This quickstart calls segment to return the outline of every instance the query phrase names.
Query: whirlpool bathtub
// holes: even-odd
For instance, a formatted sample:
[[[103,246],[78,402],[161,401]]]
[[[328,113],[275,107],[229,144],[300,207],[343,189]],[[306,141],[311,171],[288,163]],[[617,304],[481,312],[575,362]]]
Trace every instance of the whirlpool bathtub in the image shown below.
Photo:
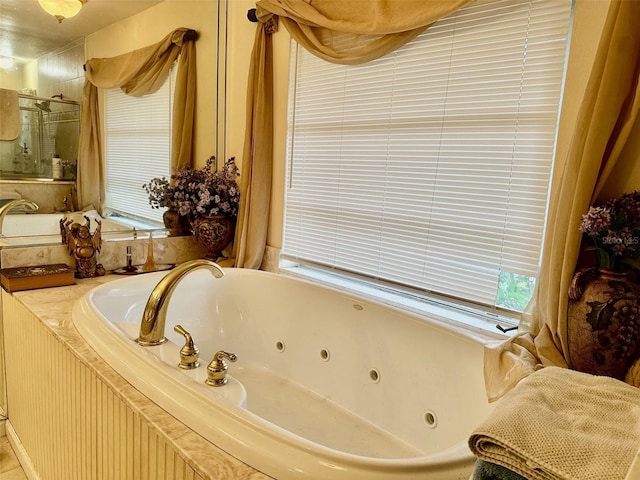
[[[442,323],[435,319],[423,318],[326,287],[282,275],[243,269],[225,269],[223,278],[216,278],[206,269],[196,269],[185,276],[175,288],[168,304],[166,328],[167,343],[146,348],[136,344],[142,313],[151,291],[167,272],[154,273],[120,279],[98,286],[77,302],[73,312],[74,325],[91,346],[130,383],[179,420],[239,460],[277,479],[397,480],[401,479],[468,480],[475,460],[466,445],[469,434],[489,413],[492,407],[486,401],[482,372],[483,337]],[[236,354],[239,360],[229,364],[228,383],[220,388],[205,385],[207,365],[219,349]],[[184,338],[172,329],[179,323],[191,334],[200,351],[200,368],[186,371],[177,367]]]

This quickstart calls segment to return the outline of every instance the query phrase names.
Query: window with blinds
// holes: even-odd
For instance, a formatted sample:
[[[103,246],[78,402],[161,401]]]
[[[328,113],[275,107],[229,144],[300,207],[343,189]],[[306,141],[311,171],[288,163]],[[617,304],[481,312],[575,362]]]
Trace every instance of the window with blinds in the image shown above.
[[[150,208],[147,194],[141,186],[155,177],[170,177],[172,110],[175,76],[175,67],[169,77],[161,88],[155,93],[141,97],[135,97],[124,94],[119,88],[106,90],[104,95],[105,167],[106,184],[105,205],[107,209],[123,215],[162,223],[163,210]]]
[[[357,67],[329,64],[293,43],[289,112],[288,164],[283,251],[283,258],[411,288],[494,307],[521,311],[531,296],[538,269],[560,105],[572,8],[572,0],[478,1],[439,21],[410,43],[381,59]]]

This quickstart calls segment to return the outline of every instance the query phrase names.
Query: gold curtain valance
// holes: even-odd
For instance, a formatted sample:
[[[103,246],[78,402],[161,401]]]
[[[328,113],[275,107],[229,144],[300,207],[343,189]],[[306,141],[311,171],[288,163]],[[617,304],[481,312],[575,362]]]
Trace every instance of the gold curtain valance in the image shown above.
[[[86,79],[99,88],[109,89],[119,87],[126,94],[138,97],[156,92],[165,82],[173,64],[189,41],[197,39],[197,32],[183,27],[172,32],[161,41],[155,44],[135,50],[125,54],[107,58],[92,58],[85,63]]]
[[[261,0],[256,3],[258,21],[264,21],[273,15],[277,16],[295,40],[305,48],[321,58],[334,63],[347,64],[361,64],[378,58],[400,47],[414,38],[438,20],[454,12],[474,0],[405,0],[401,1],[385,0],[319,0],[307,1],[285,0]]]
[[[82,109],[78,174],[78,193],[81,206],[92,205],[102,207],[101,203],[104,199],[104,182],[98,88],[120,88],[126,94],[138,97],[156,92],[165,82],[175,61],[178,60],[178,69],[174,96],[171,164],[173,169],[193,163],[193,133],[195,120],[196,74],[195,42],[198,33],[193,29],[180,28],[173,31],[157,43],[115,57],[90,59],[85,63],[86,76]]]
[[[349,64],[360,64],[376,59],[404,45],[439,19],[452,13],[474,0],[348,0],[259,0],[256,5],[256,15],[259,22],[255,38],[248,84],[246,129],[242,165],[240,210],[237,223],[233,254],[236,267],[259,268],[263,258],[267,237],[271,191],[273,156],[273,56],[271,36],[280,21],[298,43],[319,57],[334,63]]]

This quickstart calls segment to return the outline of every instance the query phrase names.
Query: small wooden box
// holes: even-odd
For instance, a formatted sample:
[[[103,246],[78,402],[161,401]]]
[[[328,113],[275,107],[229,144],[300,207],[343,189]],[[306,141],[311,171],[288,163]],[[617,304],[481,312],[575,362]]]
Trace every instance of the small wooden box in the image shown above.
[[[0,269],[0,283],[5,290],[9,292],[60,286],[75,284],[74,269],[65,264],[51,264],[47,265],[30,266]]]

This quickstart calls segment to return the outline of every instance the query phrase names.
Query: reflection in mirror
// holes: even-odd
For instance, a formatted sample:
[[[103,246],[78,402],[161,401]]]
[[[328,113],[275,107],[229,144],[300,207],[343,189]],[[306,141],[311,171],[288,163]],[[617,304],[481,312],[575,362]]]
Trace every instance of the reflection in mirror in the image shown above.
[[[75,180],[78,150],[80,109],[78,102],[55,98],[48,98],[19,93],[19,116],[20,128],[18,136],[14,141],[0,141],[0,176],[4,179],[30,179]]]
[[[58,245],[61,241],[61,221],[68,220],[89,225],[91,232],[95,230],[99,221],[101,226],[101,236],[103,241],[130,241],[139,238],[148,238],[151,232],[154,238],[163,238],[169,236],[167,230],[154,228],[141,222],[137,225],[117,218],[105,218],[99,215],[96,210],[79,212],[63,212],[43,214],[38,213],[30,214],[16,214],[6,215],[0,222],[0,248],[49,245]]]
[[[8,198],[20,198],[32,200],[40,206],[38,214],[57,214],[63,211],[90,208],[102,209],[104,205],[77,204],[69,201],[78,186],[74,166],[77,155],[68,151],[61,142],[62,128],[68,128],[67,118],[53,117],[57,107],[68,107],[67,100],[82,101],[85,78],[84,63],[89,58],[111,57],[149,45],[160,39],[163,33],[182,27],[193,28],[201,33],[196,54],[200,78],[205,80],[197,95],[197,111],[206,113],[199,116],[194,141],[194,158],[201,158],[225,144],[217,114],[224,111],[217,103],[217,87],[221,82],[209,82],[218,75],[216,57],[222,65],[227,59],[218,49],[220,11],[227,3],[214,0],[183,1],[147,0],[107,1],[88,1],[77,16],[60,24],[41,8],[37,0],[2,0],[3,13],[0,17],[3,44],[0,53],[0,88],[39,97],[29,101],[22,100],[21,122],[28,131],[21,131],[18,139],[0,147],[0,194],[6,193]],[[51,244],[60,244],[60,235],[36,235],[39,244],[48,243],[47,237],[51,238]],[[136,225],[137,232],[141,235],[154,227],[162,229],[163,225],[159,220],[156,224]],[[163,173],[157,172],[134,178],[139,191],[144,182]],[[124,223],[124,218],[109,216],[115,213],[100,210],[102,218]],[[57,161],[53,162],[56,152],[61,160],[62,178],[57,175]],[[109,242],[121,234],[105,234],[102,239]],[[138,160],[145,152],[132,151],[130,158]],[[154,230],[154,239],[162,236],[161,230]],[[51,135],[56,135],[54,149],[51,145]],[[139,214],[138,220],[148,220],[147,215]],[[210,133],[214,131],[221,137],[216,139]],[[9,216],[19,213],[28,216],[16,209]],[[148,204],[147,198],[141,198],[141,202]],[[131,235],[133,226],[127,225]],[[62,92],[63,98],[56,97]]]

